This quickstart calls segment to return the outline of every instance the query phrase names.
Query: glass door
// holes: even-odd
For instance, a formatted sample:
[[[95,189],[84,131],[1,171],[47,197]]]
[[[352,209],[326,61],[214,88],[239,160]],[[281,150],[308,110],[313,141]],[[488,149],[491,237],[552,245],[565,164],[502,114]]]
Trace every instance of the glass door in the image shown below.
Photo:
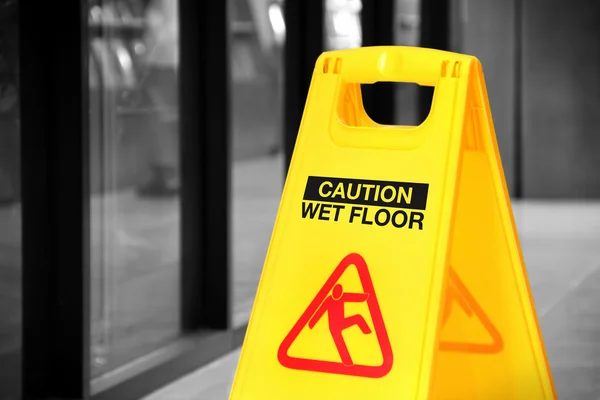
[[[232,196],[232,235],[231,239],[233,284],[233,325],[240,328],[248,323],[275,219],[284,179],[284,169],[282,147],[283,107],[283,61],[285,30],[282,3],[278,1],[268,2],[256,0],[230,0],[230,16],[231,46],[230,50],[231,74],[230,96],[231,100],[232,132],[231,154],[232,170],[231,192]]]
[[[89,2],[89,48],[90,144],[91,316],[91,374],[94,378],[140,359],[180,337],[180,239],[178,70],[179,66],[179,20],[177,0],[100,0]]]

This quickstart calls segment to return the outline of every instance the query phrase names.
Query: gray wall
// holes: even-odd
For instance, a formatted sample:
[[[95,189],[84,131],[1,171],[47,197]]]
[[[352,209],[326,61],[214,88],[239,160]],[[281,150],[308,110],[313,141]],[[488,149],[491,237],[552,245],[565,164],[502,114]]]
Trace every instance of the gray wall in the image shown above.
[[[520,0],[522,7],[522,62],[519,67],[522,75],[521,139],[522,143],[522,196],[528,198],[600,198],[600,29],[600,0]],[[500,150],[510,191],[514,193],[516,179],[514,146],[515,142],[514,120],[515,80],[515,23],[516,13],[514,0],[453,0],[453,36],[454,50],[474,55],[482,61]]]
[[[523,7],[523,182],[524,196],[531,197],[567,198],[582,197],[600,198],[600,0],[523,0]]]

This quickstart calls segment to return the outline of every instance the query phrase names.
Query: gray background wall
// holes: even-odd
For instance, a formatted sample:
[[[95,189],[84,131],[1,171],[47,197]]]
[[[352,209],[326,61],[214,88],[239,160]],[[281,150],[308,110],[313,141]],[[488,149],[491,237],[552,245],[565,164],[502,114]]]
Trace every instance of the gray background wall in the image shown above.
[[[557,0],[523,0],[523,5],[523,183],[524,195],[528,197],[572,198],[581,197],[600,197],[600,37],[598,27],[600,20],[600,2],[596,0],[561,1]]]
[[[453,42],[457,50],[477,56],[483,64],[495,126],[509,188],[513,195],[517,179],[521,180],[523,198],[600,198],[600,35],[597,28],[600,18],[600,2],[596,0],[453,0]],[[516,177],[515,130],[515,70],[519,66],[522,79],[521,130],[521,175]],[[516,66],[515,23],[518,3],[521,8],[522,36],[519,42],[522,49],[521,64]]]

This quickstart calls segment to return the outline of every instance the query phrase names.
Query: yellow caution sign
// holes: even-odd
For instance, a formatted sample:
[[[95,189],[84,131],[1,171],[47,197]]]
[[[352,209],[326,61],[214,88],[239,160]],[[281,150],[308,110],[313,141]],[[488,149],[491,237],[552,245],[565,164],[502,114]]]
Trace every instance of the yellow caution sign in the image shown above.
[[[361,399],[492,399],[531,400],[556,398],[523,261],[495,135],[480,61],[470,56],[420,48],[394,47],[370,47],[324,53],[317,61],[283,196],[231,393],[231,400]],[[360,83],[400,81],[435,87],[432,109],[427,119],[418,127],[380,125],[369,119],[362,106]]]

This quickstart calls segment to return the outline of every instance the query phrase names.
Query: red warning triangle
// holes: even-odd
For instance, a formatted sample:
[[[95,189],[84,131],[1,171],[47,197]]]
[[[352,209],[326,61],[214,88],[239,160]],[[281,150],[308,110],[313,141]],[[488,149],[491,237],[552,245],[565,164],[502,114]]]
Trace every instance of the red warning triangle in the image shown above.
[[[442,325],[445,325],[449,318],[454,305],[458,304],[467,315],[471,317],[474,316],[487,332],[492,340],[492,343],[477,343],[440,340],[440,350],[467,353],[494,354],[502,351],[504,345],[502,337],[487,315],[478,303],[454,270],[450,267],[449,276],[449,281],[445,301],[443,319]]]
[[[281,365],[288,368],[318,372],[375,378],[379,378],[388,374],[392,367],[393,357],[391,346],[366,262],[359,254],[354,253],[345,257],[337,267],[281,344],[278,353],[278,359]],[[371,328],[360,315],[345,317],[343,311],[344,303],[349,301],[359,302],[364,300],[368,307],[375,332],[383,358],[381,365],[376,366],[358,365],[353,363],[341,333],[346,328],[356,324],[366,334],[371,333]],[[328,313],[329,328],[341,358],[342,362],[337,362],[293,357],[288,355],[288,350],[305,326],[314,326],[319,319]],[[343,288],[336,283],[351,264],[356,267],[363,289],[363,293],[343,293]]]

